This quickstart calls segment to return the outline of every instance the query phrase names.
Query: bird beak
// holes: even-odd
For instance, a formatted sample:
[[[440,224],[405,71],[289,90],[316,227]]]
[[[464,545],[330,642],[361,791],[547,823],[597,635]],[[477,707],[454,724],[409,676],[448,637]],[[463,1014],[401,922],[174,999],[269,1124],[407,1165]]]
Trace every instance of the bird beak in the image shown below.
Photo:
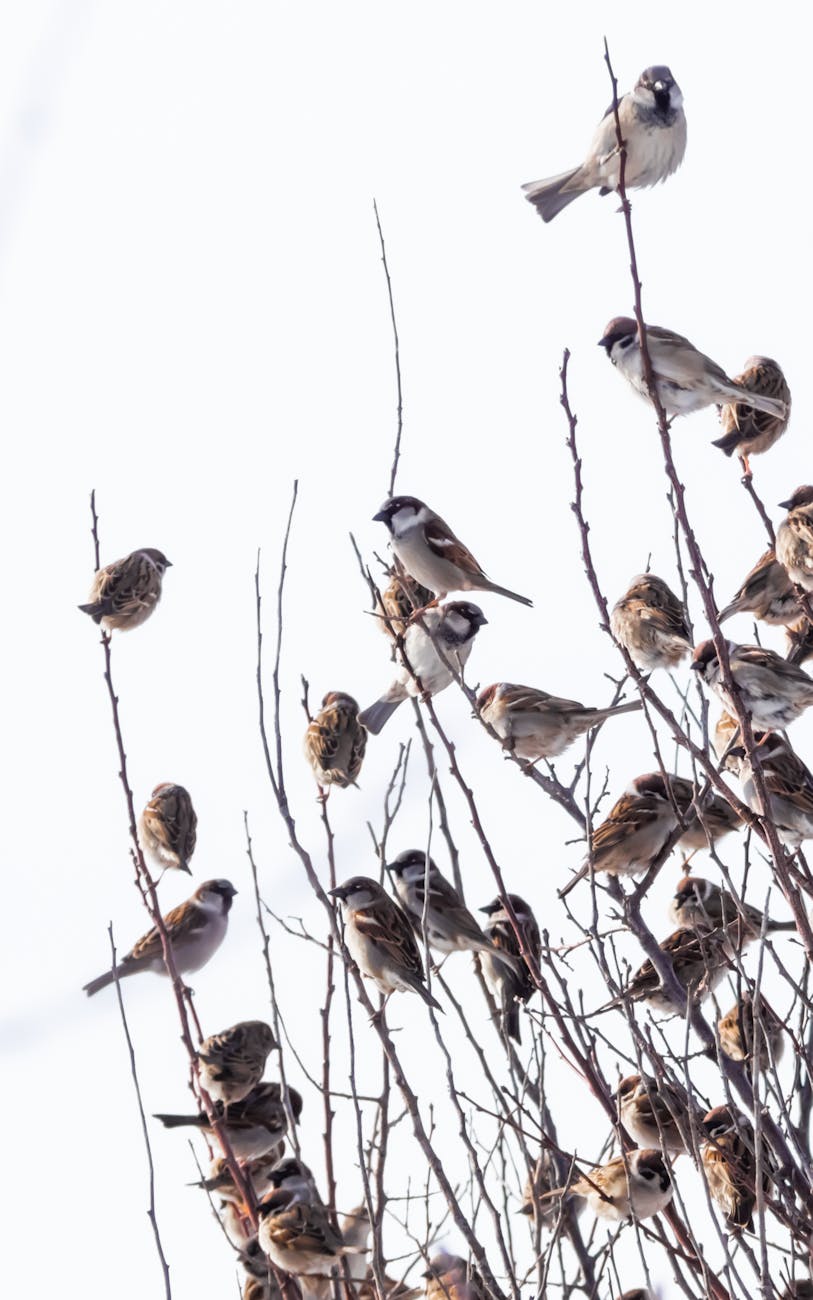
[[[232,885],[231,888],[231,895],[229,896],[233,897],[237,896],[238,892]]]
[[[701,665],[699,660],[694,660],[690,666],[692,671],[701,671]]]
[[[327,891],[330,896],[338,899],[344,902],[345,896],[345,892],[343,887],[339,886]]]
[[[532,1216],[533,1212],[533,1203],[528,1203],[519,1209],[516,1213],[528,1217]]]
[[[166,561],[166,567],[173,567],[173,563],[171,561],[167,560]]]
[[[375,515],[372,518],[374,522],[387,522],[387,513],[382,509]]]
[[[791,507],[791,499],[778,503],[779,507],[780,508],[789,510]]]
[[[384,864],[384,869],[388,872],[393,872],[396,868],[396,863],[390,864]]]

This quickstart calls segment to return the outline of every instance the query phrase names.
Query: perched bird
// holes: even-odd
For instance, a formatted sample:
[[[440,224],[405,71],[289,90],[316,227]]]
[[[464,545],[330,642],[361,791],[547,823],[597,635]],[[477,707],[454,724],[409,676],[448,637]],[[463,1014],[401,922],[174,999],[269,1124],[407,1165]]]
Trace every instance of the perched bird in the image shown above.
[[[647,573],[633,578],[627,592],[614,604],[609,622],[613,636],[627,651],[633,661],[642,672],[650,672],[659,668],[674,668],[692,652],[693,644],[684,605],[664,581],[653,574]]]
[[[801,587],[806,591],[813,591],[813,485],[803,485],[796,489],[790,498],[779,505],[789,512],[779,526],[776,536],[776,558],[785,569],[791,582]]]
[[[212,1100],[221,1101],[226,1105],[243,1100],[262,1079],[268,1055],[277,1044],[270,1026],[264,1022],[255,1020],[238,1023],[222,1032],[208,1036],[198,1050],[199,1072],[200,1082]]]
[[[304,739],[304,750],[320,788],[336,785],[343,789],[356,784],[366,749],[367,731],[360,721],[358,705],[350,695],[342,692],[328,692],[323,699],[321,709],[309,724]]]
[[[692,780],[671,773],[668,777],[668,794],[676,805],[684,828],[677,845],[685,850],[694,851],[708,847],[709,843],[715,843],[727,834],[742,828],[741,819],[725,798],[708,789],[704,794]],[[667,789],[663,774],[651,773],[646,777],[652,788],[658,788],[659,781]]]
[[[725,434],[712,442],[718,447],[729,457],[736,451],[742,460],[745,473],[750,474],[749,456],[768,451],[787,429],[791,407],[791,394],[783,373],[777,362],[769,358],[754,355],[746,361],[744,371],[733,379],[734,383],[749,391],[782,401],[786,409],[785,417],[773,416],[757,410],[740,400],[725,404],[720,411],[720,421]]]
[[[735,939],[734,947],[738,949],[759,938],[765,918],[758,909],[743,901],[739,905],[728,891],[709,880],[695,876],[685,876],[679,882],[669,909],[670,917],[677,926],[691,930],[725,930]],[[768,920],[766,930],[767,934],[796,930],[795,921],[780,922]]]
[[[776,559],[774,549],[769,547],[746,576],[731,602],[718,613],[718,622],[722,623],[737,613],[751,613],[755,619],[771,625],[789,625],[799,620],[799,603],[791,583],[784,568]]]
[[[722,1105],[714,1108],[705,1116],[702,1125],[706,1138],[701,1150],[702,1164],[711,1197],[724,1212],[727,1224],[734,1232],[753,1231],[753,1210],[756,1203],[756,1151],[754,1130],[747,1117],[730,1105]],[[761,1158],[763,1192],[767,1192],[771,1184],[770,1173],[775,1167],[769,1148],[763,1139]]]
[[[182,786],[171,783],[160,783],[153,791],[149,801],[140,815],[138,826],[139,840],[143,849],[161,869],[175,868],[190,873],[189,860],[193,855],[196,843],[197,817],[188,791]]]
[[[583,1197],[591,1210],[597,1217],[619,1222],[634,1217],[640,1220],[654,1216],[666,1207],[672,1198],[673,1187],[669,1169],[660,1150],[645,1148],[630,1151],[580,1176],[568,1187],[556,1189],[545,1196]]]
[[[590,868],[596,873],[605,873],[612,876],[644,874],[665,849],[679,825],[674,805],[660,772],[637,777],[614,805],[603,822],[593,830],[588,858],[581,868],[559,892],[559,897],[565,897],[577,882],[589,874]]]
[[[534,1223],[543,1228],[552,1228],[559,1219],[562,1209],[562,1197],[551,1197],[550,1192],[557,1188],[559,1180],[555,1163],[550,1150],[543,1148],[525,1184],[520,1212],[533,1219]]]
[[[215,1103],[214,1112],[227,1136],[235,1157],[241,1161],[255,1161],[280,1148],[288,1128],[288,1114],[286,1108],[286,1094],[279,1083],[263,1081],[240,1101],[233,1102],[227,1108],[219,1101]],[[159,1113],[154,1116],[167,1128],[192,1127],[217,1141],[205,1112],[192,1115]],[[298,1122],[302,1107],[302,1097],[295,1089],[287,1087],[287,1101],[294,1118]]]
[[[759,741],[759,762],[769,806],[767,812],[783,844],[795,851],[805,840],[813,838],[813,773],[778,733],[773,733]],[[744,800],[753,811],[761,815],[762,809],[751,764],[743,747],[735,745],[730,751],[728,762],[737,773],[742,786]]]
[[[91,616],[96,624],[101,624],[105,631],[130,630],[142,624],[153,612],[161,596],[163,575],[171,563],[161,551],[152,547],[133,552],[101,568],[95,575],[89,596],[89,603],[79,606],[80,610]]]
[[[760,993],[756,1002],[749,991],[743,991],[735,1005],[718,1020],[718,1030],[721,1049],[726,1056],[736,1061],[743,1061],[750,1067],[753,1062],[756,1045],[758,1041],[758,1058],[761,1071],[770,1068],[771,1062],[778,1063],[783,1055],[785,1042],[784,1025]]]
[[[424,608],[434,600],[434,593],[422,585],[402,568],[393,570],[387,586],[377,595],[375,612],[378,616],[380,627],[386,635],[393,639],[404,635],[410,620],[415,612]]]
[[[668,67],[652,66],[642,73],[633,89],[618,99],[618,117],[625,148],[625,189],[650,187],[663,181],[679,167],[684,157],[687,133],[682,94]],[[597,187],[601,196],[619,189],[620,157],[615,116],[612,104],[597,127],[584,162],[574,169],[553,177],[523,185],[525,196],[534,206],[544,221],[548,222],[579,195]]]
[[[423,1275],[426,1279],[426,1300],[486,1300],[489,1294],[476,1267],[461,1257],[442,1252],[432,1257],[428,1268]]]
[[[498,959],[495,953],[484,953],[481,959],[484,978],[499,1008],[502,1032],[517,1042],[521,1042],[519,1003],[527,1004],[537,988],[529,967],[523,959],[520,944],[509,914],[501,899],[497,897],[479,910],[489,916],[485,932],[494,949],[515,961],[515,966],[510,966],[505,959]],[[517,894],[507,894],[523,941],[522,946],[537,965],[541,956],[541,936],[537,921],[528,903]]]
[[[785,418],[787,412],[783,401],[741,387],[727,376],[720,366],[697,349],[685,337],[663,327],[648,325],[646,329],[647,346],[657,393],[668,417],[689,414],[711,405],[729,401],[738,401],[774,417]],[[649,400],[637,323],[632,317],[617,317],[609,322],[599,343],[606,351],[610,359],[643,399]]]
[[[739,645],[726,641],[730,671],[742,704],[749,713],[753,727],[759,731],[784,730],[813,704],[813,680],[800,668],[789,663],[774,651],[755,645]],[[704,684],[720,698],[728,712],[735,715],[736,707],[722,680],[722,672],[714,642],[708,639],[696,647],[691,668],[699,673]]]
[[[728,965],[726,936],[724,931],[701,931],[679,928],[659,944],[660,951],[670,962],[677,980],[686,995],[696,1004],[709,995],[720,981]],[[684,1008],[673,1001],[661,982],[660,975],[648,957],[631,979],[622,993],[598,1010],[603,1011],[623,1006],[627,1001],[646,1001],[653,1010],[663,1014],[672,1015],[683,1012]]]
[[[372,980],[387,997],[394,991],[415,991],[427,1003],[438,1010],[442,1009],[426,988],[423,961],[409,920],[378,883],[370,878],[358,876],[327,892],[340,900],[343,906],[346,944],[351,956],[364,976]]]
[[[520,964],[513,956],[499,952],[485,934],[455,888],[442,874],[430,857],[428,871],[425,851],[414,849],[402,852],[392,863],[386,864],[386,869],[392,876],[400,902],[420,939],[423,933],[424,914],[429,943],[436,950],[445,953],[467,951],[491,954],[518,972]]]
[[[221,1155],[213,1159],[207,1176],[191,1185],[218,1195],[223,1201],[243,1207],[244,1202],[225,1157]],[[251,1187],[255,1198],[260,1200],[272,1187],[271,1174],[278,1164],[284,1144],[281,1139],[271,1150],[261,1157],[248,1161],[241,1167],[247,1182]]]
[[[409,496],[398,496],[387,500],[373,519],[384,523],[389,530],[392,550],[403,567],[418,583],[429,589],[440,599],[455,591],[484,591],[506,596],[527,606],[533,605],[529,599],[492,582],[469,550],[456,536],[445,521],[420,500]]]
[[[211,958],[225,937],[232,901],[237,892],[228,880],[219,879],[203,882],[188,900],[168,912],[163,920],[171,946],[176,968],[180,975],[192,973],[202,968]],[[119,979],[144,971],[165,975],[167,970],[164,960],[162,938],[156,926],[142,936],[114,970],[107,971],[83,987],[89,997]]]
[[[690,1151],[692,1119],[696,1130],[703,1114],[694,1103],[690,1103],[684,1089],[674,1082],[633,1074],[619,1082],[615,1095],[620,1120],[630,1136],[641,1146],[676,1152]]]
[[[532,763],[541,758],[555,757],[562,753],[582,735],[614,715],[640,710],[642,705],[640,700],[599,709],[587,707],[575,701],[556,697],[532,687],[502,682],[493,684],[481,691],[476,700],[476,707],[482,719],[490,725],[503,742],[505,748],[517,756]]]
[[[297,1161],[287,1159],[270,1175],[274,1189],[258,1206],[258,1239],[260,1246],[276,1267],[297,1277],[305,1297],[311,1296],[307,1280],[310,1275],[325,1276],[338,1264],[342,1256],[358,1252],[357,1247],[347,1245],[338,1231],[332,1227],[326,1209],[320,1199],[314,1195]]]
[[[476,633],[488,622],[479,607],[468,602],[451,602],[445,605],[424,610],[419,620],[411,624],[404,639],[403,652],[397,651],[402,661],[396,678],[382,697],[360,714],[359,720],[372,734],[378,734],[397,707],[408,697],[435,696],[449,685],[468,660]]]

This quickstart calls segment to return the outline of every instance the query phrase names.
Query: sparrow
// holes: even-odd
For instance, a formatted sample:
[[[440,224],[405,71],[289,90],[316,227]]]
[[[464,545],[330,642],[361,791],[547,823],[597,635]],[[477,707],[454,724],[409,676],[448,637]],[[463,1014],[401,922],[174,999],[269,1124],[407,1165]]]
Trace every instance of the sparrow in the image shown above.
[[[435,696],[448,686],[467,661],[477,632],[488,621],[479,607],[468,602],[451,602],[443,606],[430,608],[420,613],[420,620],[410,624],[403,643],[403,652],[397,651],[402,661],[398,675],[383,696],[359,715],[359,721],[371,733],[378,734],[397,707],[408,697]]]
[[[161,596],[163,575],[171,563],[161,551],[153,548],[147,548],[133,552],[101,568],[95,575],[89,596],[89,603],[80,605],[79,609],[89,615],[108,632],[115,630],[127,631],[139,626],[152,614]]]
[[[671,1201],[673,1189],[669,1168],[660,1150],[645,1148],[633,1150],[581,1175],[568,1187],[554,1189],[541,1199],[563,1195],[567,1199],[575,1196],[585,1198],[589,1207],[596,1216],[618,1222],[634,1217],[639,1220],[651,1217],[663,1210]]]
[[[240,1206],[244,1205],[242,1195],[237,1187],[225,1157],[221,1155],[212,1159],[208,1176],[190,1185],[218,1195],[223,1201]],[[278,1164],[284,1150],[284,1142],[281,1140],[262,1157],[248,1161],[242,1168],[246,1179],[252,1189],[255,1199],[261,1199],[272,1187],[271,1174]]]
[[[741,702],[750,715],[753,728],[761,731],[784,730],[813,704],[813,680],[800,668],[789,663],[774,651],[755,645],[739,645],[726,641],[731,677],[738,690]],[[718,695],[729,713],[736,713],[734,702],[723,684],[720,665],[713,641],[707,640],[696,647],[691,668],[699,673],[704,684]]]
[[[760,558],[746,576],[731,602],[718,613],[718,623],[722,623],[737,613],[751,613],[754,618],[770,625],[789,625],[799,620],[799,602],[785,570],[778,562],[773,548],[769,548]]]
[[[668,912],[676,926],[696,931],[726,930],[736,938],[735,948],[739,948],[761,937],[764,914],[748,903],[742,902],[738,906],[732,895],[726,890],[707,879],[687,875],[680,880]],[[781,922],[768,920],[766,930],[768,934],[796,929],[794,920]]]
[[[671,961],[676,978],[686,994],[691,994],[692,1003],[696,1004],[711,993],[723,976],[728,964],[726,935],[724,931],[698,931],[680,927],[659,944],[660,951]],[[627,1000],[646,1001],[653,1010],[668,1015],[682,1013],[684,1008],[676,1006],[665,991],[653,963],[648,958],[630,980],[624,992],[598,1010],[602,1011],[623,1006]]]
[[[377,594],[375,612],[378,616],[379,624],[384,633],[392,639],[404,635],[410,620],[415,612],[424,608],[434,600],[434,593],[419,583],[409,574],[403,570],[393,569],[387,586]]]
[[[238,1023],[222,1032],[208,1036],[198,1050],[199,1074],[200,1083],[213,1100],[222,1102],[227,1106],[243,1100],[262,1079],[268,1055],[277,1045],[271,1027],[264,1022],[255,1020]]]
[[[499,952],[483,931],[453,885],[445,879],[433,861],[429,859],[428,874],[426,854],[422,850],[415,849],[405,851],[385,867],[392,877],[399,900],[420,940],[423,934],[424,915],[428,941],[433,948],[442,953],[465,951],[488,953],[518,972],[521,964],[513,956]],[[428,877],[428,896],[426,887]]]
[[[709,1110],[701,1125],[707,1138],[701,1149],[702,1165],[711,1197],[724,1212],[727,1223],[734,1233],[753,1230],[753,1210],[756,1203],[756,1163],[754,1130],[749,1120],[732,1106],[722,1105]],[[762,1188],[765,1193],[770,1186],[770,1172],[775,1166],[767,1144],[762,1142]]]
[[[804,485],[797,488],[789,499],[779,504],[789,512],[779,526],[776,536],[776,558],[785,569],[791,582],[801,587],[806,591],[813,591],[813,485]]]
[[[502,595],[531,607],[531,600],[494,583],[487,577],[470,551],[456,536],[445,521],[420,500],[409,496],[397,496],[386,501],[373,519],[385,523],[390,533],[392,550],[403,567],[418,583],[432,591],[439,600],[454,591],[483,591]]]
[[[516,961],[516,966],[509,966],[505,959],[498,959],[494,953],[486,952],[481,957],[483,976],[499,1008],[502,1032],[517,1042],[521,1042],[519,1003],[527,1004],[537,988],[528,965],[523,959],[516,932],[502,900],[498,897],[479,910],[488,915],[489,919],[485,927],[485,934],[495,949]],[[523,946],[538,965],[541,956],[541,937],[538,924],[528,903],[517,894],[508,894],[508,899],[523,937]]]
[[[555,1189],[558,1182],[556,1166],[549,1150],[543,1148],[525,1184],[523,1195],[523,1202],[519,1212],[533,1219],[534,1223],[543,1228],[550,1228],[559,1220],[562,1206],[561,1198],[550,1197],[550,1192]]]
[[[792,850],[798,849],[804,840],[813,838],[813,773],[779,734],[773,733],[759,742],[759,761],[768,802],[768,816],[775,826],[781,842]],[[735,746],[729,753],[730,765],[737,771],[742,787],[744,800],[753,811],[761,815],[762,811],[752,766],[743,747]]]
[[[358,1252],[358,1247],[347,1245],[338,1231],[331,1225],[326,1208],[317,1195],[313,1195],[297,1161],[283,1161],[269,1176],[274,1189],[258,1206],[258,1242],[275,1267],[297,1276],[305,1296],[311,1295],[305,1279],[310,1275],[328,1275],[344,1255]]]
[[[226,1107],[219,1101],[214,1104],[215,1115],[222,1125],[236,1158],[241,1161],[256,1161],[278,1148],[288,1130],[288,1120],[283,1089],[279,1083],[266,1081],[259,1084],[240,1101],[235,1102]],[[166,1128],[191,1127],[196,1128],[212,1140],[216,1140],[206,1114],[201,1112],[193,1115],[159,1113],[154,1115]],[[294,1118],[298,1122],[302,1107],[302,1097],[295,1089],[287,1087],[287,1099]]]
[[[612,876],[644,874],[661,854],[680,824],[661,773],[638,776],[611,809],[604,821],[593,830],[589,855],[582,867],[559,893],[560,898],[565,897],[579,880],[588,875],[591,865],[594,873],[606,873]]]
[[[188,791],[182,786],[165,782],[155,787],[149,801],[140,815],[138,826],[139,840],[143,849],[161,869],[174,868],[190,873],[189,860],[193,855],[196,843],[197,817]]]
[[[356,784],[366,749],[367,731],[360,722],[358,704],[350,695],[342,692],[328,692],[323,699],[321,709],[309,724],[304,739],[304,750],[320,788],[335,785],[344,788]]]
[[[162,919],[168,934],[177,971],[183,975],[197,971],[207,963],[225,938],[232,901],[237,892],[228,880],[218,879],[204,882],[188,900],[168,912]],[[158,928],[154,927],[139,939],[114,970],[106,971],[83,987],[89,997],[119,979],[144,971],[167,975],[161,937]]]
[[[618,99],[618,117],[626,153],[625,188],[647,188],[663,181],[680,166],[685,152],[687,131],[682,94],[668,67],[654,65],[643,72],[632,90]],[[585,160],[576,168],[553,177],[523,185],[523,192],[545,222],[552,220],[560,211],[581,194],[597,187],[602,196],[619,189],[620,157],[615,116],[612,104],[596,129]]]
[[[431,1258],[428,1268],[423,1275],[426,1279],[426,1288],[425,1292],[427,1300],[488,1300],[489,1295],[475,1266],[461,1257],[441,1252]]]
[[[734,1006],[720,1018],[717,1025],[722,1053],[731,1059],[744,1062],[750,1066],[754,1059],[755,1029],[758,1023],[759,1055],[759,1064],[762,1071],[768,1070],[772,1062],[778,1063],[783,1055],[785,1043],[783,1023],[762,996],[758,994],[758,1012],[755,1016],[754,1000],[750,992],[744,991]]]
[[[491,685],[481,691],[476,700],[476,708],[482,719],[491,726],[503,742],[505,749],[532,764],[539,759],[558,756],[581,736],[614,715],[640,710],[642,705],[640,700],[601,709],[587,707],[575,701],[556,697],[532,687],[500,682]]]
[[[630,1136],[643,1147],[651,1147],[668,1152],[691,1151],[691,1124],[694,1119],[696,1129],[704,1113],[688,1100],[685,1090],[674,1082],[633,1074],[620,1082],[614,1095],[620,1120]]]
[[[725,798],[709,790],[702,797],[698,785],[686,778],[671,773],[668,778],[668,790],[677,808],[685,828],[678,842],[678,846],[689,852],[705,848],[730,833],[743,827],[741,819]],[[659,788],[659,783],[666,792],[667,786],[662,773],[650,773],[646,778],[652,788]]]
[[[693,346],[685,337],[663,327],[648,325],[646,329],[647,343],[656,389],[665,412],[670,418],[695,412],[707,406],[729,400],[738,401],[774,417],[786,418],[785,402],[741,387],[727,376],[720,366]],[[645,399],[649,399],[636,321],[629,317],[615,317],[606,327],[599,345],[604,347],[610,359],[636,391]]]
[[[610,619],[611,631],[616,641],[625,648],[633,661],[642,672],[649,672],[659,668],[674,668],[691,653],[693,646],[684,605],[664,581],[653,574],[647,573],[634,577],[627,591],[614,605]]]
[[[388,997],[393,991],[412,991],[418,993],[425,1002],[438,1010],[442,1009],[426,988],[423,961],[409,920],[403,910],[394,903],[379,884],[370,878],[356,876],[327,892],[342,902],[347,949],[362,974],[375,983],[380,991]]]
[[[785,417],[771,416],[754,409],[740,400],[725,404],[720,410],[720,421],[724,432],[722,437],[713,441],[713,445],[721,449],[729,457],[736,451],[742,460],[745,473],[750,474],[749,457],[768,451],[787,429],[791,407],[791,394],[783,373],[777,362],[769,358],[754,355],[746,361],[744,371],[733,379],[734,383],[749,391],[782,401],[786,409]]]

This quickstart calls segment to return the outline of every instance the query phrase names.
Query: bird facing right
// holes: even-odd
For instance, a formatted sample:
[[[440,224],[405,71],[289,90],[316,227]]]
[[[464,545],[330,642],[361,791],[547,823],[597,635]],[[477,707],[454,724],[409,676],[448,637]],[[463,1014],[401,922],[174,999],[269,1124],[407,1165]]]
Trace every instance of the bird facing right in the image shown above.
[[[229,881],[220,879],[204,882],[188,900],[169,911],[163,919],[177,971],[182,975],[197,971],[207,963],[225,938],[232,901],[237,892]],[[114,970],[106,971],[83,987],[89,997],[119,979],[144,971],[167,975],[161,935],[156,926],[141,937]]]
[[[209,1036],[202,1042],[198,1050],[199,1074],[201,1083],[211,1098],[227,1105],[243,1100],[262,1079],[268,1055],[276,1045],[274,1035],[268,1023],[254,1020],[238,1023],[223,1031]]]
[[[89,603],[80,605],[79,609],[87,614],[107,632],[114,630],[127,631],[139,626],[149,618],[161,597],[163,575],[171,563],[161,551],[154,548],[146,548],[131,553],[99,569],[95,575],[89,596]]]
[[[687,133],[682,94],[668,67],[657,64],[644,70],[633,88],[618,99],[618,116],[625,147],[625,188],[647,188],[663,181],[680,166],[685,153]],[[620,182],[620,151],[618,147],[615,115],[611,105],[596,129],[584,162],[575,168],[555,176],[523,185],[525,196],[546,223],[552,220],[560,211],[581,194],[595,188],[603,195],[617,190]]]
[[[567,1199],[576,1196],[584,1198],[590,1209],[597,1217],[619,1222],[634,1217],[640,1220],[654,1216],[666,1207],[672,1199],[673,1185],[668,1166],[660,1150],[644,1148],[632,1150],[576,1178],[568,1188],[559,1188],[547,1193],[541,1200],[564,1194]]]

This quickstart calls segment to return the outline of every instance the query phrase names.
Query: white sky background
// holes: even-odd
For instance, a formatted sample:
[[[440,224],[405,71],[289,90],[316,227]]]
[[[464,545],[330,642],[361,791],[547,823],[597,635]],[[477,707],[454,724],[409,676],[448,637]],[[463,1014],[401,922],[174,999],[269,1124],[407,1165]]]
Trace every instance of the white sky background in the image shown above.
[[[809,210],[806,168],[810,80],[807,24],[790,5],[659,5],[370,5],[2,3],[0,8],[0,419],[7,445],[2,512],[6,558],[7,909],[2,1074],[12,1115],[3,1133],[16,1244],[2,1259],[11,1281],[31,1285],[45,1248],[64,1288],[125,1299],[156,1293],[160,1281],[147,1221],[144,1157],[113,992],[86,1002],[80,987],[108,963],[106,925],[112,917],[122,950],[147,927],[132,877],[98,636],[76,609],[93,575],[87,496],[97,488],[104,561],[149,544],[172,558],[162,605],[146,628],[115,639],[115,676],[137,802],[163,779],[188,785],[200,814],[194,881],[227,875],[240,889],[226,946],[194,983],[206,1032],[267,1011],[244,846],[241,810],[249,809],[266,895],[274,908],[325,930],[272,806],[255,725],[253,566],[263,547],[268,617],[292,479],[299,476],[283,669],[289,782],[304,837],[322,862],[316,803],[300,750],[299,672],[310,678],[313,699],[338,686],[368,703],[390,679],[386,646],[371,621],[347,535],[352,528],[368,557],[386,538],[371,518],[386,493],[395,423],[392,340],[372,207],[376,195],[384,226],[402,344],[405,420],[400,486],[440,509],[496,580],[534,597],[534,610],[483,596],[488,620],[469,663],[472,683],[509,678],[599,704],[620,661],[601,632],[580,564],[556,368],[568,344],[593,542],[611,599],[647,564],[672,582],[671,524],[654,421],[595,346],[607,320],[632,308],[626,249],[614,202],[587,195],[546,228],[522,199],[519,184],[576,163],[611,95],[601,52],[606,32],[623,90],[648,63],[668,62],[683,89],[690,128],[686,163],[667,186],[633,199],[647,318],[685,333],[733,374],[754,351],[778,357],[794,392],[790,433],[754,470],[769,509],[808,478]],[[452,690],[440,701],[511,889],[528,896],[553,937],[573,937],[554,892],[583,854],[568,820],[507,765]],[[761,527],[729,461],[708,444],[718,431],[711,411],[675,427],[674,450],[722,601],[765,547]],[[182,1186],[196,1175],[183,1136],[153,1129],[161,1225],[176,1296],[230,1294],[234,1266],[199,1194]],[[147,977],[125,986],[148,1112],[187,1108],[186,1069],[169,988]],[[365,820],[380,823],[382,794],[411,718],[405,708],[369,748],[360,790],[330,798],[342,875],[375,870]],[[275,937],[285,1012],[311,1068],[319,1064],[322,969],[315,950]],[[633,716],[605,729],[596,762],[611,765],[612,796],[653,763],[645,723]],[[590,1159],[607,1131],[597,1103],[560,1070],[562,1136]],[[441,1066],[422,1007],[403,996],[391,1009],[406,1059],[422,1054],[425,1095],[442,1093]],[[452,786],[447,786],[472,905],[496,893]],[[393,851],[426,841],[426,773],[418,754]],[[307,1090],[302,1125],[305,1153],[321,1172],[321,1101]],[[342,1150],[341,1206],[360,1199],[351,1140]],[[668,867],[647,909],[657,933],[678,867]],[[190,892],[185,878],[165,878],[161,895],[167,909]],[[500,1051],[475,1000],[470,1005],[497,1065]],[[446,970],[465,992],[469,960],[458,957]],[[811,726],[794,727],[796,747],[811,761]],[[586,1001],[602,996],[585,960]],[[405,1139],[403,1173],[422,1167]],[[446,1158],[463,1167],[450,1124]],[[688,1167],[679,1185],[700,1194]],[[403,1194],[394,1162],[388,1191]]]

